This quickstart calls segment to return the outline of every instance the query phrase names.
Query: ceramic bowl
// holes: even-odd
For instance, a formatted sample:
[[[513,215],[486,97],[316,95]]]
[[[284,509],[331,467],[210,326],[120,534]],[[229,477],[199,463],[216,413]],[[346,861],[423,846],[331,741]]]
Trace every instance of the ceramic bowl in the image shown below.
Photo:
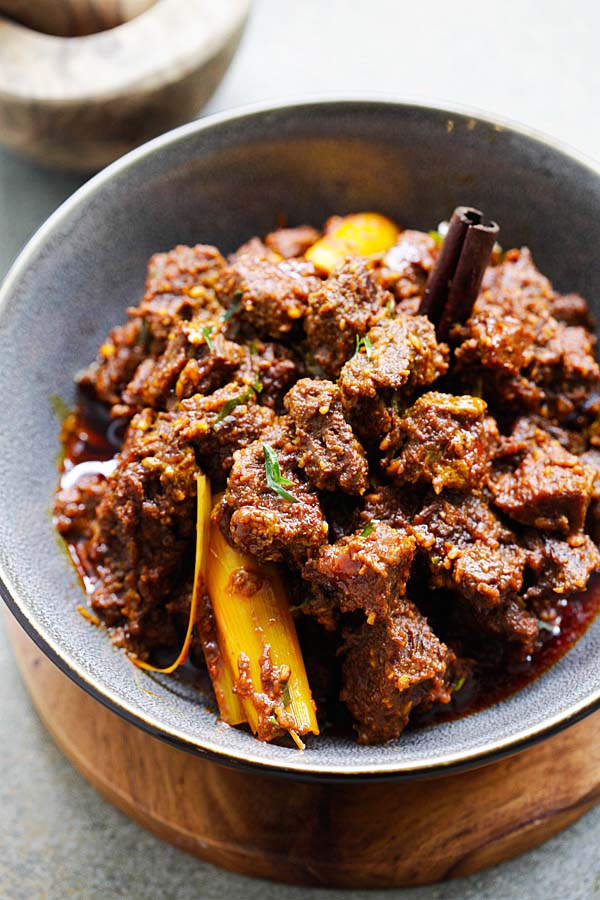
[[[184,748],[231,765],[252,766],[298,778],[396,778],[428,775],[481,763],[516,750],[575,721],[600,706],[600,620],[560,662],[520,692],[476,715],[403,734],[399,741],[369,748],[328,734],[309,742],[306,751],[258,742],[247,732],[222,725],[207,700],[170,678],[156,676],[152,684],[110,642],[105,632],[86,621],[75,609],[82,600],[81,587],[53,529],[50,510],[56,484],[60,423],[53,410],[52,395],[74,401],[73,376],[91,358],[109,328],[123,320],[125,308],[140,296],[148,256],[179,243],[207,242],[229,252],[251,235],[270,231],[280,210],[286,212],[291,223],[321,222],[330,214],[374,208],[412,227],[430,229],[460,203],[476,206],[501,223],[504,245],[530,245],[539,266],[562,291],[578,291],[600,304],[600,270],[594,257],[600,242],[600,171],[591,163],[539,135],[466,112],[384,101],[342,100],[243,110],[197,121],[154,140],[111,165],[72,196],[40,229],[11,269],[0,294],[0,395],[2,399],[0,523],[0,570],[4,600],[22,625],[54,662],[100,702],[147,731]]]

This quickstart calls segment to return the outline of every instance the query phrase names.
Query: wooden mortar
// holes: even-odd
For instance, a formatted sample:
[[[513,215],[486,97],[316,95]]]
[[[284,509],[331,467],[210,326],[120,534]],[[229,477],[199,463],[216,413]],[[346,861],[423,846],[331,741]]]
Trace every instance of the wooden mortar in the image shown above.
[[[470,874],[532,848],[568,826],[600,800],[600,713],[512,757],[476,769],[431,780],[371,782],[349,780],[342,783],[302,782],[222,767],[155,739],[102,706],[54,666],[8,614],[9,634],[20,671],[40,716],[67,757],[107,800],[160,837],[214,864],[245,874],[298,884],[361,888],[409,886]]]
[[[45,164],[80,171],[95,171],[139,144],[194,117],[210,97],[223,76],[237,48],[249,10],[250,0],[109,0],[36,0],[35,4],[21,0],[0,0],[0,143]]]

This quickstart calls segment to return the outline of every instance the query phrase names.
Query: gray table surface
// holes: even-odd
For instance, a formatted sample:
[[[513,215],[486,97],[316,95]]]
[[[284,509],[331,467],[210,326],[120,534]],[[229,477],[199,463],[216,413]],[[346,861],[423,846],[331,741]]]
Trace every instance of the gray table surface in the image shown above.
[[[409,4],[404,0],[302,0],[258,0],[236,59],[206,111],[214,111],[255,101],[276,100],[327,93],[385,92],[397,96],[466,104],[525,123],[555,136],[600,160],[598,32],[600,28],[600,3],[577,0],[569,4],[556,0],[506,0],[500,5],[473,0]],[[282,900],[384,897],[417,900],[485,898],[538,900],[600,897],[600,806],[543,847],[486,872],[442,886],[385,892],[336,892],[283,887],[236,876],[202,863],[155,839],[100,799],[60,755],[32,710],[0,629],[0,897],[15,900],[22,898],[198,898]],[[80,178],[43,171],[0,150],[0,277],[36,226],[81,182]]]

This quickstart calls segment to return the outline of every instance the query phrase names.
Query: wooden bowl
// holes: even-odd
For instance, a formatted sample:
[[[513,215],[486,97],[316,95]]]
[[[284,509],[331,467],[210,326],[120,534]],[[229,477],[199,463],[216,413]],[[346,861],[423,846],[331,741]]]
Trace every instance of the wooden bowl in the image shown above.
[[[2,58],[0,69],[0,141],[12,149],[45,164],[71,170],[92,171],[101,168],[139,144],[196,116],[221,80],[237,48],[249,10],[250,0],[87,0],[39,0],[34,4],[16,0],[0,0],[0,10],[21,18],[27,25],[0,16],[0,39]]]
[[[320,222],[331,214],[373,207],[403,223],[426,229],[462,202],[485,208],[501,222],[508,241],[532,245],[539,265],[562,291],[578,290],[600,305],[600,268],[590,264],[590,248],[600,241],[600,173],[541,137],[466,113],[398,103],[334,101],[232,112],[188,124],[141,147],[88,182],[39,230],[10,272],[0,293],[0,393],[6,409],[0,436],[3,482],[0,494],[0,593],[39,648],[80,686],[65,688],[40,661],[27,680],[55,733],[84,771],[91,772],[78,722],[91,719],[99,730],[97,747],[116,740],[114,776],[97,774],[104,791],[133,812],[122,781],[127,778],[142,821],[184,834],[187,847],[245,871],[268,872],[262,858],[273,859],[272,874],[291,879],[319,879],[328,883],[395,884],[441,877],[446,872],[468,870],[458,860],[473,853],[478,865],[500,857],[477,844],[478,831],[511,852],[547,833],[535,824],[539,819],[560,825],[597,798],[594,719],[566,732],[560,743],[535,746],[593,712],[600,704],[600,622],[596,622],[564,659],[527,688],[476,715],[406,732],[398,742],[367,748],[329,733],[307,741],[306,751],[258,742],[242,729],[231,729],[219,722],[211,700],[169,677],[144,675],[76,610],[82,592],[68,559],[60,551],[48,512],[57,481],[56,460],[60,423],[52,413],[51,394],[73,401],[73,377],[140,292],[149,255],[180,243],[209,242],[231,251],[250,235],[269,232],[283,209],[292,223]],[[435,776],[447,776],[448,795],[432,790],[421,787]],[[448,822],[443,857],[434,852],[441,819]],[[469,840],[460,844],[462,806],[469,810]],[[480,788],[481,765],[489,763],[493,788]],[[148,781],[148,759],[160,774],[158,787]],[[427,850],[416,864],[415,834]],[[522,842],[512,837],[514,830],[532,835]],[[58,696],[76,710],[71,720]]]

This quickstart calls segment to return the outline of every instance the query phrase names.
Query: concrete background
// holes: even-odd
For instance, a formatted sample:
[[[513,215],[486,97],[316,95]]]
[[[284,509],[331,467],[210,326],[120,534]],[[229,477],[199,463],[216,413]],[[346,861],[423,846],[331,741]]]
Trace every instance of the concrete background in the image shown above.
[[[470,0],[410,4],[404,0],[302,0],[258,0],[236,60],[206,111],[215,111],[250,102],[338,92],[383,92],[405,97],[469,104],[543,130],[600,160],[600,67],[598,61],[600,3],[577,0],[569,4],[556,0],[506,0],[492,5]],[[33,712],[0,629],[0,897],[10,900],[25,898],[202,898],[206,900],[333,900],[338,897],[353,900],[475,900],[579,900],[600,896],[600,807],[543,847],[487,872],[446,885],[392,892],[336,892],[282,887],[231,875],[195,860],[153,838],[100,799],[59,754]],[[0,277],[36,226],[81,182],[81,178],[45,172],[0,150]]]

